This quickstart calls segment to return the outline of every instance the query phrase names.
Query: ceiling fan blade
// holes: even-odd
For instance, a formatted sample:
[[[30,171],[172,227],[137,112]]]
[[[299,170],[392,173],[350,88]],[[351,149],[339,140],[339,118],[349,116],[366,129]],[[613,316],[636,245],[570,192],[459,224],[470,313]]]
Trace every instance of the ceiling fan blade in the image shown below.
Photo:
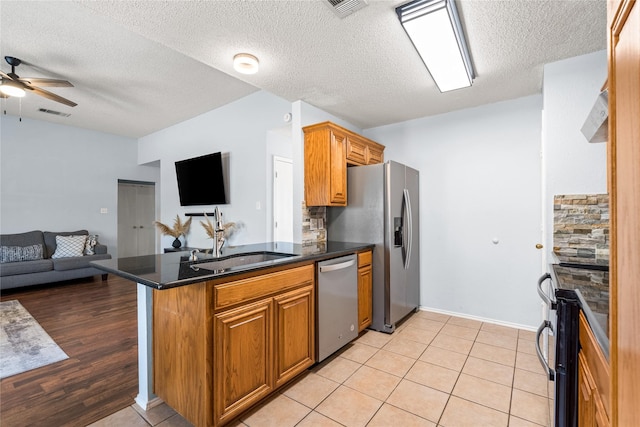
[[[74,87],[74,85],[68,81],[64,80],[44,78],[31,78],[27,77],[25,78],[20,78],[19,80],[27,85],[35,86],[33,85],[48,87]]]
[[[0,70],[0,76],[2,76],[4,78],[8,79],[13,80],[9,75],[5,73]]]
[[[34,86],[25,85],[25,89],[30,90],[39,95],[54,101],[67,105],[74,108],[77,104],[67,99],[55,94],[39,88]]]

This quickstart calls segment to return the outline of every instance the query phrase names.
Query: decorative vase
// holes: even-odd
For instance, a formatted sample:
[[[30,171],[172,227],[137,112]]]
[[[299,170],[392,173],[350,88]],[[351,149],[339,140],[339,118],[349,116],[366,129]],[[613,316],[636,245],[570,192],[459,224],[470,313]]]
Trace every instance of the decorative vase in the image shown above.
[[[172,244],[173,247],[176,248],[176,249],[181,247],[181,240],[180,242],[179,238],[175,238],[175,239]]]

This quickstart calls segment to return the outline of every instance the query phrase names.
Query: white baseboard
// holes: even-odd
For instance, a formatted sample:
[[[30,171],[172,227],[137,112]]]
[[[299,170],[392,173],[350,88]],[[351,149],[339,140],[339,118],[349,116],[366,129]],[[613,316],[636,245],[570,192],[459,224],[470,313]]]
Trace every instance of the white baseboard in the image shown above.
[[[429,311],[437,313],[459,317],[474,320],[512,328],[521,329],[534,332],[538,329],[532,326],[503,321],[471,315],[463,313],[459,313],[430,307],[420,306],[418,310],[425,311]]]

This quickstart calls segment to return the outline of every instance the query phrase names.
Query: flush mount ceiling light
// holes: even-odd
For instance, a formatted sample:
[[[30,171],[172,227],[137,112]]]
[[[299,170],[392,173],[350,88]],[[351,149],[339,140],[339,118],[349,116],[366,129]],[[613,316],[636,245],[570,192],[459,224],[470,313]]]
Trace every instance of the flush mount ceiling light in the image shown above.
[[[235,55],[233,59],[234,69],[238,72],[245,74],[254,74],[258,72],[259,67],[259,63],[258,58],[250,54],[244,53],[240,53]]]
[[[19,84],[7,79],[2,79],[2,83],[0,85],[0,92],[8,96],[17,97],[25,97],[25,89],[21,88]]]
[[[475,77],[464,35],[455,4],[454,0],[416,0],[396,8],[399,20],[441,92],[448,91],[470,86]]]

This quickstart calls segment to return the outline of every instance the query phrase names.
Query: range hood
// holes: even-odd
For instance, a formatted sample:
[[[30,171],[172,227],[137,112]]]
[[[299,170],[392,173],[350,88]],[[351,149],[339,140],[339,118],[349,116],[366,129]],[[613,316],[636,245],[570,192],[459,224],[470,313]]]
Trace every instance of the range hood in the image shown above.
[[[600,93],[581,130],[583,134],[590,143],[606,142],[608,138],[608,91],[605,90]]]

